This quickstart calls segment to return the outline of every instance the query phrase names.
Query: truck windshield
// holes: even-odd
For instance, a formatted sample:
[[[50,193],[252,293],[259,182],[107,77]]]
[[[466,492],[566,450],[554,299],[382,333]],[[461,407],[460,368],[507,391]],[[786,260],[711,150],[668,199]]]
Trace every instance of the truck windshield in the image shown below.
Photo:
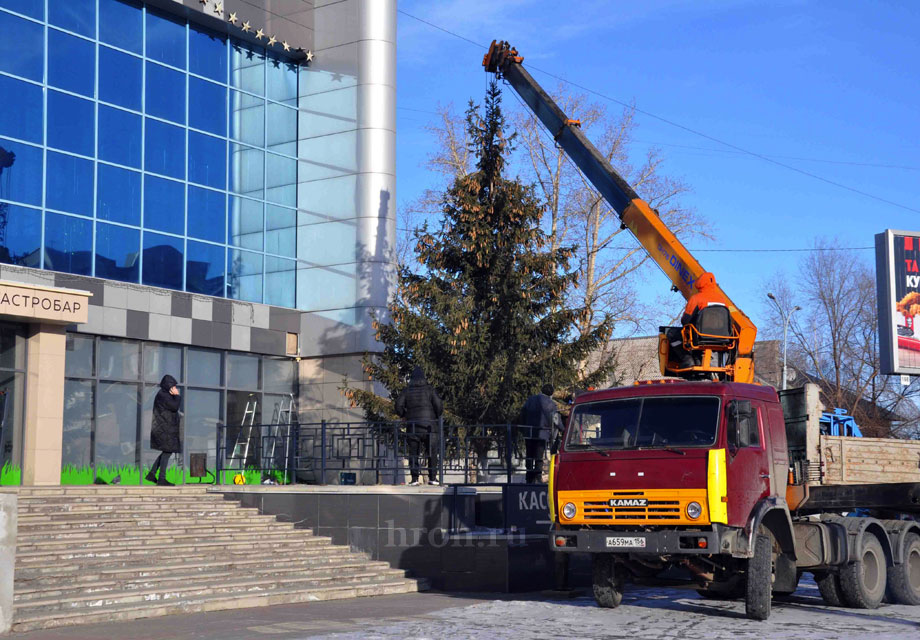
[[[713,446],[717,432],[719,412],[719,397],[691,396],[671,397],[646,397],[588,403],[576,406],[569,424],[565,449],[572,450],[597,448],[612,449],[624,449],[651,448],[658,449]]]

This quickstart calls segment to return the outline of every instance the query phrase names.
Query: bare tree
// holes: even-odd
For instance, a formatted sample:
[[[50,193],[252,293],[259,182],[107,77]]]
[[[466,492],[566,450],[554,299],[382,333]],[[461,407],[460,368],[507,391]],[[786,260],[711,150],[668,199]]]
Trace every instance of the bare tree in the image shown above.
[[[905,437],[917,426],[918,410],[914,401],[920,394],[920,385],[901,386],[896,378],[882,374],[878,351],[878,324],[874,270],[856,253],[834,251],[831,241],[818,240],[813,251],[801,259],[795,279],[777,276],[767,285],[781,307],[788,312],[797,304],[802,310],[793,315],[789,325],[789,361],[800,376],[819,385],[826,405],[845,409],[854,416],[866,435]],[[770,306],[765,335],[779,337],[782,332],[782,316],[775,306]]]

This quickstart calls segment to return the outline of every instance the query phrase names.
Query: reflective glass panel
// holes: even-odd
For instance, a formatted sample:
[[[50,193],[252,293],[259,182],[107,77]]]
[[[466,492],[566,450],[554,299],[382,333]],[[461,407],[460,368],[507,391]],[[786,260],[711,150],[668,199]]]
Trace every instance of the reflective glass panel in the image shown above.
[[[25,369],[25,345],[26,341],[24,329],[0,322],[0,369]]]
[[[296,257],[296,211],[272,205],[266,205],[266,221],[265,252],[291,257]]]
[[[258,390],[260,381],[259,370],[260,358],[257,356],[232,353],[227,353],[227,386],[238,389]]]
[[[224,296],[225,250],[224,245],[216,245],[189,240],[187,249],[186,266],[186,290],[190,292],[213,296]]]
[[[91,443],[92,439],[94,382],[66,379],[65,386],[63,416],[62,465],[66,466],[81,468],[91,465],[92,461]]]
[[[49,151],[47,155],[46,188],[46,207],[54,209],[89,216],[93,216],[93,201],[94,165],[93,161]]]
[[[99,377],[132,380],[137,380],[139,376],[140,358],[139,342],[134,341],[122,340],[111,338],[101,338],[99,342],[99,358],[98,363]]]
[[[48,212],[45,216],[45,269],[73,273],[83,275],[91,275],[92,263],[92,221],[76,217],[56,214]]]
[[[267,103],[267,120],[269,124],[267,131],[267,145],[269,150],[289,155],[296,156],[297,129],[297,110],[273,103]]]
[[[99,99],[139,111],[141,110],[142,82],[141,59],[104,46],[99,48]]]
[[[275,393],[293,393],[294,387],[296,376],[296,365],[294,361],[290,359],[272,358],[262,357],[263,375],[263,387],[266,392]]]
[[[88,37],[95,37],[95,0],[48,0],[49,9],[48,18],[49,23]]]
[[[143,348],[144,366],[144,381],[159,383],[164,375],[170,375],[181,383],[183,379],[182,364],[182,347],[150,343],[145,343]]]
[[[265,100],[237,91],[231,91],[230,102],[231,115],[230,134],[233,139],[255,146],[263,146],[265,142]]]
[[[10,464],[21,470],[22,466],[24,411],[25,407],[24,396],[24,389],[25,375],[21,373],[15,373],[7,371],[0,371],[0,396],[2,404],[3,427],[0,431],[0,470]],[[12,327],[3,327],[4,333],[15,331]],[[4,479],[4,484],[14,484],[16,481]],[[24,350],[23,346],[18,350]]]
[[[100,219],[134,225],[140,225],[141,201],[141,174],[137,172],[123,169],[100,163],[97,166],[97,198],[96,217]],[[134,251],[137,251],[137,242],[134,242]]]
[[[237,144],[230,143],[230,191],[239,194],[261,199],[263,195],[264,181],[264,152]]]
[[[230,202],[228,232],[228,243],[240,247],[259,251],[263,251],[263,204],[249,199],[235,197],[231,197]]]
[[[21,14],[41,20],[44,16],[44,0],[0,0],[0,7],[4,7]]]
[[[189,389],[185,399],[185,415],[184,420],[185,448],[188,453],[207,453],[207,467],[212,469],[215,465],[216,441],[217,426],[221,421],[221,414],[222,404],[220,391]]]
[[[298,90],[297,65],[277,59],[269,58],[266,65],[267,73],[267,98],[284,103],[296,107]]]
[[[226,188],[226,164],[227,144],[225,140],[202,134],[189,130],[188,151],[188,180],[197,183],[220,189]]]
[[[254,302],[262,302],[262,286],[263,254],[255,253],[230,248],[228,252],[227,281],[228,297],[239,300]]]
[[[42,181],[43,167],[42,152],[40,148],[0,138],[0,158],[5,162],[15,162],[16,171],[5,171],[3,177],[3,197],[8,200],[41,206],[42,194]]]
[[[215,242],[224,242],[226,222],[226,194],[220,192],[189,186],[188,193],[188,213],[187,232],[189,236]]]
[[[0,12],[0,71],[6,72],[40,82],[43,78],[44,56],[44,31],[42,25],[17,17],[5,12]]]
[[[182,239],[162,235],[149,232],[145,232],[143,242],[143,273],[142,284],[182,290],[183,281],[183,269],[184,255]]]
[[[265,197],[268,201],[292,207],[296,206],[297,170],[297,161],[292,158],[288,158],[269,153],[266,156],[266,184]]]
[[[142,131],[142,122],[140,116],[115,108],[99,105],[99,124],[98,155],[99,159],[138,168],[141,166]]]
[[[185,230],[185,184],[148,175],[145,179],[144,194],[144,227],[170,233],[183,234]]]
[[[94,352],[95,339],[90,336],[83,336],[69,332],[66,335],[65,360],[65,376],[90,377],[94,376],[95,350]]]
[[[265,256],[265,288],[264,303],[272,305],[291,308],[295,307],[296,275],[296,264],[294,260]]]
[[[186,55],[186,30],[184,22],[157,13],[148,9],[146,24],[146,54],[150,58],[181,69],[185,69]]]
[[[141,452],[141,460],[142,466],[145,471],[150,467],[160,452],[149,449],[153,404],[159,389],[159,385],[144,385],[143,390],[143,401],[141,413],[141,436],[140,440]],[[173,455],[170,460],[169,467],[175,467],[177,463],[176,460],[177,456]]]
[[[95,451],[94,461],[98,477],[108,478],[109,483],[113,476],[119,474],[123,466],[135,466],[138,440],[139,388],[138,384],[100,382],[97,389],[97,401],[94,437]]]
[[[49,85],[93,98],[94,92],[95,58],[95,46],[92,42],[62,32],[55,29],[48,29],[48,81]]]
[[[157,64],[148,62],[146,66],[146,113],[161,118],[185,124],[185,75],[179,72]]]
[[[47,96],[47,144],[52,147],[92,157],[95,145],[94,108],[93,102],[55,91],[49,90]]]
[[[222,83],[227,83],[228,57],[226,39],[190,24],[189,31],[189,70],[193,73],[207,77]]]
[[[6,234],[3,243],[0,247],[0,262],[5,263],[36,268],[40,268],[41,226],[41,210],[6,204],[7,210],[7,217]]]
[[[0,106],[0,135],[5,135],[40,144],[42,143],[43,98],[41,86],[35,85],[5,76],[0,76]]]
[[[227,120],[226,116],[227,100],[227,91],[226,87],[194,77],[189,77],[189,126],[222,136],[226,136]]]
[[[136,229],[96,222],[95,265],[95,277],[130,282],[139,282],[140,231]]]
[[[185,179],[185,129],[148,118],[145,121],[145,169],[157,173],[180,179]]]
[[[265,62],[264,51],[259,47],[254,47],[240,43],[234,43],[231,48],[231,86],[259,95],[264,97],[265,71]]]
[[[142,28],[142,12],[140,6],[130,2],[124,2],[120,0],[99,0],[99,39],[104,42],[140,54],[142,50]]]
[[[187,353],[188,361],[188,374],[189,384],[211,386],[220,386],[222,382],[221,367],[221,352],[189,348]]]

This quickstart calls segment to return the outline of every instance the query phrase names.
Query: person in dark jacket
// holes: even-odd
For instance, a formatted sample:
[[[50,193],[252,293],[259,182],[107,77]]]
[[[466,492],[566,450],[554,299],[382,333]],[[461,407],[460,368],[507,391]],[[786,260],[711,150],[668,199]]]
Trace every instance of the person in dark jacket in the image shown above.
[[[521,424],[530,428],[525,433],[526,483],[541,483],[546,448],[549,441],[556,435],[556,431],[561,431],[561,422],[556,404],[552,397],[554,389],[549,383],[542,386],[541,393],[530,396],[522,408],[519,419]]]
[[[419,458],[427,453],[429,484],[438,485],[437,472],[437,465],[440,446],[438,427],[438,421],[443,411],[443,403],[436,390],[428,382],[421,367],[416,366],[412,373],[408,386],[396,400],[395,409],[398,415],[406,420],[406,437],[411,477],[410,485],[419,486],[420,464]]]
[[[171,375],[165,375],[160,382],[160,387],[155,398],[153,407],[150,442],[151,448],[161,452],[146,476],[146,480],[162,486],[171,486],[174,484],[166,480],[166,471],[171,453],[181,453],[181,444],[179,422],[180,395],[177,386],[177,382]]]

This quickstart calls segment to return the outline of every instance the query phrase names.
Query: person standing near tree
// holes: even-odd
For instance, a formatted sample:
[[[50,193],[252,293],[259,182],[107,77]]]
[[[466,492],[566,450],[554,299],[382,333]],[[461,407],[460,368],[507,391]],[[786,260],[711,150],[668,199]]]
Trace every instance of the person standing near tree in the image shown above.
[[[545,454],[548,442],[554,437],[556,431],[561,431],[561,421],[556,403],[552,398],[554,391],[553,385],[544,384],[539,394],[532,395],[525,403],[521,410],[519,420],[521,424],[529,427],[529,432],[525,434],[525,449],[526,483],[532,484],[541,482]]]
[[[166,471],[171,453],[181,453],[181,442],[179,424],[180,395],[177,386],[177,381],[170,375],[165,375],[160,382],[160,387],[155,398],[153,407],[150,442],[151,448],[161,452],[145,477],[146,480],[161,486],[174,486],[166,478]]]
[[[396,413],[406,421],[406,437],[412,486],[418,486],[420,473],[420,457],[427,453],[429,485],[438,485],[437,470],[440,444],[438,428],[438,421],[443,411],[443,403],[436,390],[428,382],[421,367],[416,365],[412,373],[407,387],[396,400],[395,407]]]

